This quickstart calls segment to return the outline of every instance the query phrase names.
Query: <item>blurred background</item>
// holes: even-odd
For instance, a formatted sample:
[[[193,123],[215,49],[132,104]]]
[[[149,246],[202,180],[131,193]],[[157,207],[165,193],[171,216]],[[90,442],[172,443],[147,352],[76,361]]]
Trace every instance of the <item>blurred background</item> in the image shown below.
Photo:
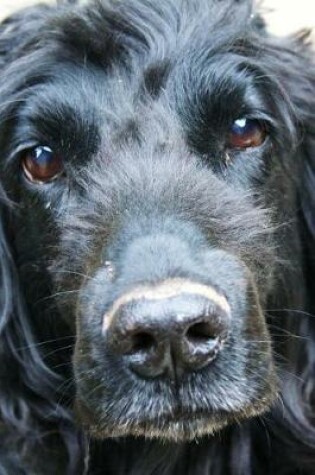
[[[277,34],[281,35],[293,32],[303,27],[315,28],[315,0],[258,0],[258,4],[269,25],[271,30]],[[14,10],[36,3],[40,3],[40,0],[0,0],[0,18],[2,18]],[[315,38],[315,34],[313,34],[314,40]]]

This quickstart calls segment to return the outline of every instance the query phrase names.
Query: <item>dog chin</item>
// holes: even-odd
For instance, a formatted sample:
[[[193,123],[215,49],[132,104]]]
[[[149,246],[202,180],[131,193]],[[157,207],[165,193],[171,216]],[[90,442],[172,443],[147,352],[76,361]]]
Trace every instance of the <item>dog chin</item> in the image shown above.
[[[211,435],[223,428],[229,423],[228,418],[219,420],[213,420],[213,418],[204,416],[191,415],[190,417],[177,418],[173,420],[169,419],[162,419],[138,422],[135,423],[131,421],[123,425],[109,426],[104,427],[98,426],[89,426],[88,431],[92,437],[99,439],[127,437],[125,436],[144,437],[147,439],[155,439],[166,440],[174,442],[185,442],[194,440],[204,436]]]
[[[232,423],[239,423],[241,420],[253,417],[263,413],[269,408],[270,402],[264,401],[260,401],[257,405],[245,408],[244,410],[236,413],[221,412],[216,414],[206,413],[195,413],[172,416],[160,416],[155,419],[139,421],[128,421],[121,424],[110,423],[103,426],[96,424],[92,424],[86,427],[91,437],[98,439],[115,438],[130,436],[139,437],[143,437],[147,439],[156,439],[179,443],[192,441],[207,436],[211,436]]]

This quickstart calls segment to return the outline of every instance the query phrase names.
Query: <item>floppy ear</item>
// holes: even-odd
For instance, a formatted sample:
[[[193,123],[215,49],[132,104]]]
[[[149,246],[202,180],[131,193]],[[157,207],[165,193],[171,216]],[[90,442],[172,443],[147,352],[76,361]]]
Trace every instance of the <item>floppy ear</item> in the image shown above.
[[[313,278],[308,274],[309,285],[314,280],[315,272],[314,252],[315,240],[315,52],[310,37],[310,32],[305,30],[287,40],[281,40],[272,47],[273,63],[273,71],[278,77],[283,93],[291,103],[292,119],[298,129],[297,145],[297,153],[302,161],[300,177],[295,177],[300,184],[297,191],[300,208],[300,214],[301,226],[306,232],[303,237],[303,243],[312,253],[308,256],[307,268],[312,274]]]
[[[301,266],[303,277],[298,272],[292,293],[296,293],[300,299],[297,304],[292,296],[292,308],[283,309],[281,313],[275,313],[275,319],[288,334],[285,356],[287,363],[281,397],[281,403],[274,413],[275,423],[269,426],[276,439],[281,440],[281,460],[285,459],[289,465],[298,459],[300,469],[309,473],[313,471],[315,460],[315,332],[315,131],[315,64],[309,34],[304,31],[298,35],[285,40],[265,39],[264,50],[266,57],[270,76],[278,82],[280,94],[287,104],[286,115],[292,130],[297,130],[294,161],[300,164],[299,175],[290,177],[295,182],[297,207],[297,219],[300,244],[300,254],[292,256],[292,266]],[[293,338],[297,334],[301,338]]]
[[[315,446],[315,404],[315,58],[313,50],[312,61],[309,57],[308,66],[300,72],[307,78],[305,85],[300,83],[297,88],[301,87],[298,99],[301,104],[302,121],[303,125],[301,151],[304,159],[303,164],[303,172],[300,190],[301,214],[301,226],[304,231],[302,235],[304,247],[304,264],[306,276],[308,299],[308,306],[309,315],[305,316],[303,324],[304,335],[306,335],[306,342],[302,356],[302,360],[304,365],[302,375],[305,383],[301,389],[302,396],[304,400],[304,410],[306,415],[306,420],[312,428],[308,431],[309,443],[312,447],[312,465],[314,468],[315,460],[314,448]],[[304,45],[303,51],[307,50]]]
[[[36,440],[42,443],[46,433],[54,433],[54,440],[58,437],[68,453],[69,473],[77,473],[77,464],[80,458],[80,437],[75,431],[71,413],[59,404],[61,396],[56,389],[62,387],[63,380],[46,365],[41,351],[42,347],[36,336],[23,294],[15,261],[13,216],[17,211],[16,205],[7,198],[5,187],[6,172],[0,155],[0,435],[1,439],[0,460],[0,473],[24,473],[25,466],[21,454],[38,455],[33,451]],[[2,126],[11,112],[5,104],[14,102],[14,91],[6,87],[8,83],[7,70],[30,49],[34,50],[37,46],[32,39],[39,26],[52,11],[52,7],[36,6],[22,11],[5,20],[0,26],[0,103]],[[2,146],[5,147],[5,140],[0,133]]]

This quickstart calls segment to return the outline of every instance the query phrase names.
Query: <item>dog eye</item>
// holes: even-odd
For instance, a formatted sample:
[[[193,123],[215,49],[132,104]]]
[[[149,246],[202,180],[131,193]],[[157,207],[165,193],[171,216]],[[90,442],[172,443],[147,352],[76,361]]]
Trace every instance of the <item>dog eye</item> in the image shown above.
[[[266,128],[264,124],[258,120],[245,118],[240,118],[233,123],[229,134],[228,141],[228,145],[230,148],[243,149],[253,147],[257,147],[263,144],[266,138],[267,134]]]
[[[43,184],[57,179],[63,172],[64,168],[62,158],[56,154],[47,146],[38,146],[24,152],[22,159],[22,168],[28,180],[34,183]]]

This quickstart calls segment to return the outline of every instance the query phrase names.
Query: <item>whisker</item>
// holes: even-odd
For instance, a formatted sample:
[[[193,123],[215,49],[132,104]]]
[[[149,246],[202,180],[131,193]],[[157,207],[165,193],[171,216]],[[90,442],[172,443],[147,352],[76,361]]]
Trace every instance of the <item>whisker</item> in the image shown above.
[[[80,293],[81,289],[74,289],[72,290],[60,291],[53,294],[47,296],[36,301],[35,304],[36,305],[43,302],[56,298],[62,296],[67,295]]]
[[[36,348],[51,344],[51,343],[55,343],[68,339],[75,339],[76,337],[76,335],[68,335],[70,336],[65,336],[59,337],[52,339],[46,340],[42,342],[34,343],[18,347],[17,349],[16,347],[16,351],[24,351],[24,350]]]
[[[86,274],[75,271],[69,270],[54,270],[50,272],[53,274],[66,274],[79,276],[84,278],[85,279],[90,280],[94,281],[93,280],[97,281],[96,277]]]

